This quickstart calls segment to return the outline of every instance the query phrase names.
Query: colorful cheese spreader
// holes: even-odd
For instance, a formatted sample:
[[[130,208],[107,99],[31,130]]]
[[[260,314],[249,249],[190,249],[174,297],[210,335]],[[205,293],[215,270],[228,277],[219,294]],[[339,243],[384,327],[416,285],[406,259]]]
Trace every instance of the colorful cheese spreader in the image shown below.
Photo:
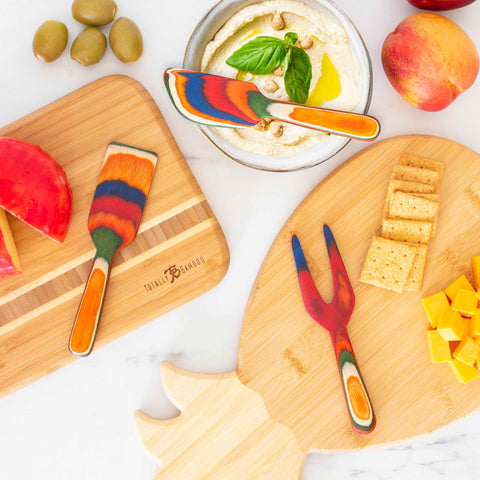
[[[272,118],[285,122],[329,133],[367,141],[374,140],[380,133],[379,121],[370,116],[354,113],[307,106],[287,102],[272,100],[263,95],[253,83],[190,70],[169,68],[165,71],[164,80],[171,99],[178,111],[185,117],[194,122],[211,126],[238,128],[246,128],[254,126],[263,118]]]
[[[138,230],[156,166],[157,157],[155,153],[116,143],[110,143],[107,149],[103,166],[99,178],[88,220],[88,228],[97,251],[70,337],[69,348],[72,353],[79,356],[88,355],[92,349],[104,299],[112,261],[115,254],[133,241]]]

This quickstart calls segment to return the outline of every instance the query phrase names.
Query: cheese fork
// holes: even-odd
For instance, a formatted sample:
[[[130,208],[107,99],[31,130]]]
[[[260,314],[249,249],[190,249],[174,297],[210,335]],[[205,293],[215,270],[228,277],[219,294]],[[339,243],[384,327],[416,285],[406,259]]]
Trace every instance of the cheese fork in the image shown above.
[[[358,433],[364,434],[369,433],[375,428],[376,418],[350,342],[346,327],[349,321],[355,305],[355,296],[348,276],[333,235],[329,227],[324,225],[323,230],[331,266],[334,289],[334,297],[332,303],[328,304],[321,297],[316,287],[306,261],[304,254],[297,236],[293,235],[291,241],[293,254],[296,266],[298,279],[305,309],[313,320],[329,332],[334,349],[343,389],[352,427]]]

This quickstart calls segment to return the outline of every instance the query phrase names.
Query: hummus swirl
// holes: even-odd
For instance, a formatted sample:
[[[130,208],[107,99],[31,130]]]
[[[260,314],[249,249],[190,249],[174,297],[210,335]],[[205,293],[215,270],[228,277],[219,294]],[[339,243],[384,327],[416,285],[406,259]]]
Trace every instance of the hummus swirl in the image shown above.
[[[254,75],[240,71],[226,64],[225,60],[244,44],[260,35],[276,37],[283,39],[286,32],[295,32],[300,36],[309,35],[314,43],[307,50],[312,66],[312,79],[307,105],[346,110],[354,110],[361,100],[358,85],[360,74],[359,64],[351,48],[346,31],[332,18],[315,9],[295,0],[269,0],[247,6],[230,18],[206,47],[201,62],[201,70],[206,73],[210,73],[248,81],[255,83],[262,93],[270,98],[285,101],[290,100],[286,92],[282,76],[272,74],[262,75]],[[217,133],[239,149],[260,155],[287,155],[300,152],[311,148],[328,138],[328,134],[289,124],[283,123],[283,135],[273,136],[268,125],[263,131],[252,128],[241,129],[225,128],[213,128]],[[286,27],[279,31],[273,29],[271,20],[275,14],[281,14]],[[264,88],[267,80],[273,80],[279,87],[274,93],[268,93]]]

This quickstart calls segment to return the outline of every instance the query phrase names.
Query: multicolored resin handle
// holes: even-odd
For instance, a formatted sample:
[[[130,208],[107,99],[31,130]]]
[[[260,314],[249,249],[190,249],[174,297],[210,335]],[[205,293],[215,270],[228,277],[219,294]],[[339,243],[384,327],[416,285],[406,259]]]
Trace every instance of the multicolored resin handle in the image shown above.
[[[313,107],[291,103],[272,100],[263,95],[253,83],[233,79],[184,69],[166,69],[164,80],[171,99],[178,111],[185,117],[194,122],[212,126],[243,128],[255,126],[262,118],[273,118],[285,122],[329,133],[367,141],[374,140],[380,133],[379,121],[370,116],[354,113]]]
[[[72,353],[79,356],[87,355],[92,350],[101,313],[110,271],[110,263],[102,257],[96,255],[76,317],[70,339],[69,348]]]
[[[110,143],[105,154],[105,160],[99,178],[88,220],[88,227],[94,244],[97,250],[92,269],[77,314],[69,342],[69,348],[72,353],[79,356],[87,356],[92,350],[104,300],[112,261],[116,253],[131,243],[135,237],[138,230],[158,158],[155,153],[116,143]]]
[[[376,420],[366,388],[357,363],[353,349],[346,328],[339,328],[335,331],[330,333],[334,349],[343,389],[353,429],[358,433],[364,434],[369,433],[375,428]]]
[[[334,297],[332,303],[328,304],[324,302],[315,285],[299,241],[296,235],[292,235],[292,247],[301,293],[306,310],[313,320],[329,332],[333,345],[352,426],[357,433],[370,433],[375,427],[376,421],[373,409],[355,357],[346,327],[353,311],[355,303],[354,293],[347,273],[332,233],[328,226],[324,224],[324,235],[331,265],[334,287]]]

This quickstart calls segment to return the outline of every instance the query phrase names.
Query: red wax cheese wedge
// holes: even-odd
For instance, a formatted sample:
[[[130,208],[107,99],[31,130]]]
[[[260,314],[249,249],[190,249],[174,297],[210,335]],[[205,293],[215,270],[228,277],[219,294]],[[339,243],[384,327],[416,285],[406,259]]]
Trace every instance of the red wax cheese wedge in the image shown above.
[[[63,242],[66,236],[71,218],[72,204],[72,194],[65,173],[52,157],[37,146],[16,139],[5,137],[0,137],[0,206],[27,224],[53,240]]]
[[[0,209],[0,277],[12,276],[21,273],[21,268],[19,259],[7,218],[4,210]]]

